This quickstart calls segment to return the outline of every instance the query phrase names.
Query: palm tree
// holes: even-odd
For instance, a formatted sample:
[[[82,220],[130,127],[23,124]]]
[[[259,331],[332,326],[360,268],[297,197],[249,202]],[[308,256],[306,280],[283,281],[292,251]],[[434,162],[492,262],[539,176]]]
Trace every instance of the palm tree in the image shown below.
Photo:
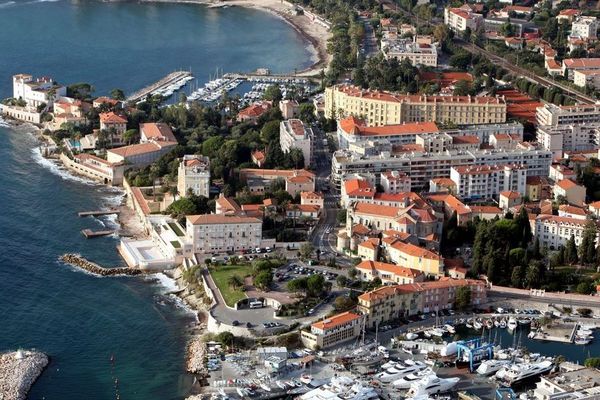
[[[243,281],[241,277],[237,275],[233,275],[229,277],[227,282],[230,288],[237,289],[243,286]]]

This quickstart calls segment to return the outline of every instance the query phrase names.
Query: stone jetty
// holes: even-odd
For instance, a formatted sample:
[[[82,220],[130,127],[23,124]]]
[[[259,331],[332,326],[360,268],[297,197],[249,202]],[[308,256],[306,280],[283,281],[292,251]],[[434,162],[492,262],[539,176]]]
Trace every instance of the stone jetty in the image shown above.
[[[77,254],[65,254],[59,258],[60,261],[99,276],[133,276],[142,275],[150,272],[143,271],[143,270],[126,267],[108,268],[101,267],[97,264],[92,262]]]
[[[206,351],[206,344],[202,340],[200,336],[195,336],[190,340],[188,344],[187,355],[187,371],[191,373],[203,375],[208,374],[204,360]]]
[[[0,354],[0,399],[5,400],[21,400],[26,398],[28,392],[33,384],[43,371],[48,364],[49,360],[48,356],[41,352],[20,350],[12,352],[4,353]]]

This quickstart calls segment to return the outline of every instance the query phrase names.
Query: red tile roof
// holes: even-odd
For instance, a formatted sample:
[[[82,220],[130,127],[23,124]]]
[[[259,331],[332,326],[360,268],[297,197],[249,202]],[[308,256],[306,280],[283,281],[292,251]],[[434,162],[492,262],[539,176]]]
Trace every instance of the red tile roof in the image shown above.
[[[189,215],[185,218],[193,225],[220,224],[239,224],[262,223],[259,219],[251,217],[233,216],[220,215],[212,214],[205,214],[201,215]]]
[[[312,327],[316,329],[325,330],[331,329],[344,324],[360,319],[361,317],[360,315],[350,312],[343,312],[345,313],[338,314],[318,322],[313,323]]]
[[[361,270],[371,271],[373,272],[378,271],[382,271],[391,273],[395,275],[400,276],[411,278],[415,278],[419,276],[423,275],[423,272],[413,269],[392,264],[382,262],[372,261],[364,261],[360,263],[354,268]]]
[[[148,139],[172,142],[177,142],[177,141],[171,129],[167,124],[163,123],[141,123],[140,126],[140,132]]]
[[[100,113],[99,118],[100,116],[100,121],[105,124],[126,124],[128,120],[124,117],[114,113],[115,112],[108,112],[106,113]]]
[[[339,123],[343,131],[349,134],[364,136],[391,136],[412,135],[426,133],[436,133],[440,131],[435,122],[420,122],[401,124],[367,127],[363,121],[352,116],[341,120]]]

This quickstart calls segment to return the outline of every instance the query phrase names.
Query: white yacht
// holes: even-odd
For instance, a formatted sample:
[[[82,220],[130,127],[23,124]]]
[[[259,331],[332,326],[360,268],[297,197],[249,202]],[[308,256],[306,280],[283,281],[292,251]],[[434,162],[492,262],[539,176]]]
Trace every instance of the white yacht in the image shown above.
[[[446,325],[445,323],[444,328],[448,333],[453,334],[456,332],[454,326],[447,324]]]
[[[393,382],[392,385],[397,389],[409,389],[413,383],[420,381],[432,374],[435,375],[431,368],[425,368],[427,369],[414,373],[412,373],[404,377]]]
[[[574,342],[577,345],[585,345],[589,344],[592,340],[592,338],[588,336],[576,336]]]
[[[483,324],[480,322],[476,320],[473,323],[473,329],[477,330],[481,330],[483,328]]]
[[[518,324],[516,319],[512,317],[510,317],[508,321],[507,327],[511,332],[513,331],[517,328]]]
[[[384,371],[376,375],[375,374],[375,378],[384,383],[389,383],[404,377],[412,373],[420,371],[426,368],[426,365],[421,362],[417,361],[412,365],[407,365],[403,366],[399,365]]]
[[[413,340],[418,338],[418,334],[410,332],[406,334],[406,339],[411,340]]]
[[[537,363],[530,363],[514,364],[510,366],[502,368],[501,370],[497,372],[496,377],[500,377],[504,384],[511,386],[519,383],[530,378],[532,378],[548,372],[552,369],[553,365],[552,361],[547,360]]]
[[[507,327],[507,323],[505,319],[502,319],[499,323],[499,328],[503,329]]]
[[[440,393],[444,393],[449,391],[459,382],[460,378],[456,377],[448,378],[442,378],[432,375],[425,378],[418,382],[413,383],[410,388],[407,394],[407,397],[414,397],[432,394]]]
[[[486,360],[481,363],[476,370],[479,375],[483,375],[485,376],[490,375],[495,373],[502,368],[510,364],[510,360],[499,360],[493,359],[491,360]]]

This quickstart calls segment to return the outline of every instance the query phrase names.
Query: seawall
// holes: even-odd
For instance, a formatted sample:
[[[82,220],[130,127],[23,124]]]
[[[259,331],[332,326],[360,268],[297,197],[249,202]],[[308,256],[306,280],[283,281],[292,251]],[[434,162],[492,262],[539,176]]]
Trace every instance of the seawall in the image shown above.
[[[49,360],[48,356],[43,353],[35,351],[26,351],[20,350],[16,351],[0,354],[0,399],[5,400],[21,400],[26,398],[29,390],[48,364]]]
[[[62,262],[96,275],[103,276],[136,276],[150,273],[154,273],[157,271],[143,271],[143,270],[125,267],[111,268],[106,268],[102,267],[97,264],[92,262],[77,254],[65,254],[58,259]]]

